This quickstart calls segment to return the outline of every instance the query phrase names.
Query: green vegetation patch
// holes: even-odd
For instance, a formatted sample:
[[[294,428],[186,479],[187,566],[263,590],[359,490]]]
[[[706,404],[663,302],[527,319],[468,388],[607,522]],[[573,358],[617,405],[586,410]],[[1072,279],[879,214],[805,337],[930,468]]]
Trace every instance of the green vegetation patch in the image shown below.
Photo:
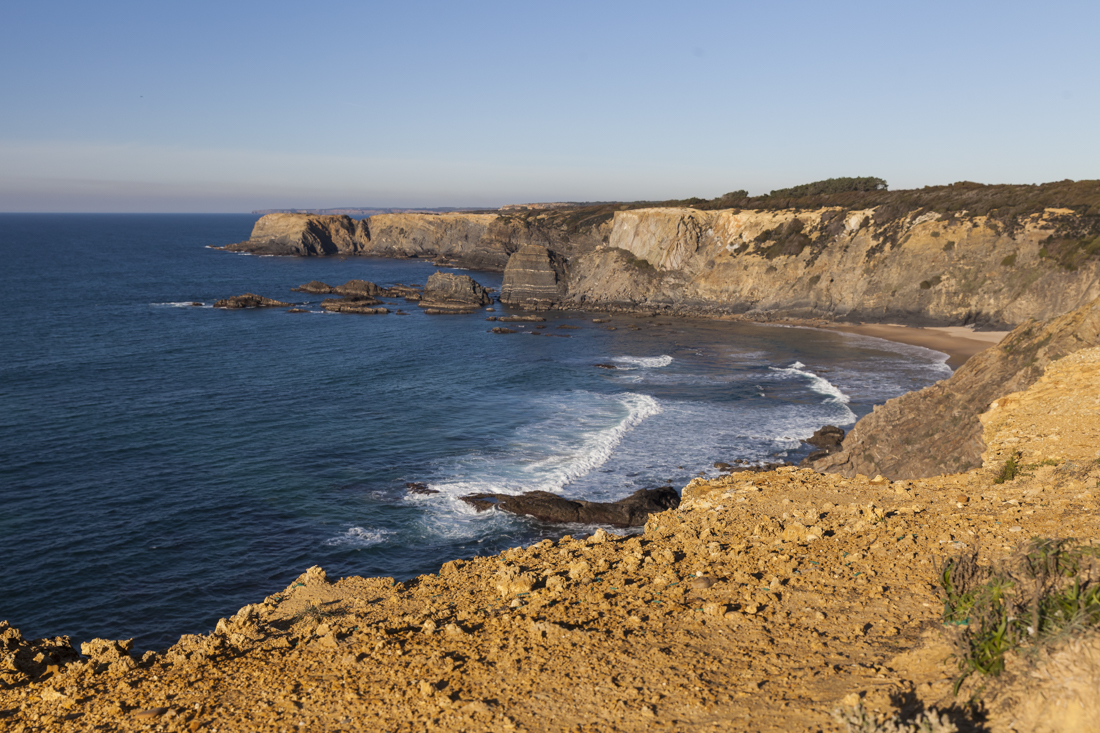
[[[1006,461],[998,475],[994,480],[994,484],[1002,484],[1008,481],[1012,481],[1019,475],[1021,471],[1018,465],[1016,455],[1012,455]]]
[[[980,565],[977,550],[948,560],[940,572],[939,582],[944,605],[943,622],[953,633],[960,674],[955,685],[956,694],[963,681],[975,672],[990,676],[998,676],[1005,669],[1005,655],[1009,652],[1033,651],[1100,625],[1100,547],[1066,539],[1033,539],[1021,545],[1010,557],[988,567]]]

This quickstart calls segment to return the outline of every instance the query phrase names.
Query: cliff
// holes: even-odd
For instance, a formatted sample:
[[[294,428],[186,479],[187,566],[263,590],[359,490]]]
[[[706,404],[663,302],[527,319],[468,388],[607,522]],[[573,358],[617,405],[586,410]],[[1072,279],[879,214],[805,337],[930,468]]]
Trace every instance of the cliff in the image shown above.
[[[371,240],[363,254],[390,257],[421,257],[432,258],[443,257],[455,261],[458,265],[475,269],[502,270],[506,264],[511,251],[501,243],[485,239],[490,225],[497,217],[491,214],[380,214],[363,221]]]
[[[310,256],[361,254],[369,242],[369,235],[361,222],[357,222],[346,216],[325,216],[291,213],[276,213],[263,216],[256,223],[248,240],[223,247],[226,251],[247,252],[256,254]]]
[[[926,212],[875,223],[879,212],[831,207],[811,210],[703,211],[688,209],[647,209],[616,212],[607,243],[569,263],[571,276],[565,302],[590,307],[709,313],[735,313],[762,320],[791,317],[900,322],[915,325],[1012,326],[1029,318],[1044,319],[1070,311],[1100,296],[1100,264],[1093,258],[1067,265],[1051,255],[1050,242],[1079,218],[1069,210],[1050,210],[1021,217],[1016,227],[986,216],[963,216]]]
[[[982,465],[982,454],[986,449],[979,417],[994,401],[1010,393],[1026,389],[1040,379],[1049,365],[1079,350],[1100,345],[1100,299],[1042,324],[1031,319],[1019,326],[999,344],[972,357],[948,379],[890,400],[856,423],[843,442],[843,450],[811,464],[817,470],[848,476],[880,474],[891,479],[909,479],[961,472]]]

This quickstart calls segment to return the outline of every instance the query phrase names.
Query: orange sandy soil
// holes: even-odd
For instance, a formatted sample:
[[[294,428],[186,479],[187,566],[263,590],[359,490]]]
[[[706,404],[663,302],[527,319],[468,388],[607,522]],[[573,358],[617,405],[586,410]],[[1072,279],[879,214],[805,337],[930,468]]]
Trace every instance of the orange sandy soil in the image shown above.
[[[853,480],[791,468],[691,482],[679,509],[651,516],[643,535],[626,537],[600,531],[586,540],[567,537],[487,557],[445,564],[440,573],[397,585],[387,578],[347,578],[332,582],[316,567],[283,591],[241,611],[209,635],[187,636],[165,653],[131,660],[122,644],[88,645],[87,658],[61,666],[46,654],[49,642],[27,642],[0,623],[0,692],[0,730],[291,731],[840,731],[829,712],[860,700],[868,710],[888,713],[900,699],[912,706],[959,706],[949,689],[957,671],[943,630],[935,583],[937,562],[975,545],[994,559],[1030,536],[1097,537],[1100,348],[1086,360],[1071,357],[1056,363],[1030,391],[1005,398],[983,418],[992,462],[968,474],[894,483],[860,476]],[[1017,451],[1026,474],[1009,483],[993,483],[1005,450]],[[990,730],[1011,730],[1013,711],[990,708]]]

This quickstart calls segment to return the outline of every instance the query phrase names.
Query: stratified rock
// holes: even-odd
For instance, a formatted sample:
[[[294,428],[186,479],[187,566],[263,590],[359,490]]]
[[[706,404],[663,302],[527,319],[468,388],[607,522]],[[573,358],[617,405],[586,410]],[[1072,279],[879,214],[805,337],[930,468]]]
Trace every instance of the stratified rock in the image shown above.
[[[377,214],[366,220],[370,235],[367,255],[394,257],[443,259],[446,264],[454,262],[464,267],[499,271],[503,269],[514,246],[509,249],[507,243],[487,240],[485,234],[490,224],[499,217],[494,214],[422,214]]]
[[[493,327],[490,332],[497,334],[513,334],[518,333],[518,331],[504,327]]]
[[[319,294],[326,294],[334,292],[334,288],[323,282],[314,280],[294,288],[292,288],[292,291],[299,292],[303,292]]]
[[[333,216],[287,213],[276,213],[263,216],[256,223],[248,240],[221,248],[228,251],[247,252],[258,254],[310,256],[361,253],[369,243],[369,232],[362,222],[357,222],[346,216]]]
[[[514,315],[512,316],[503,316],[498,318],[497,320],[503,322],[545,322],[546,319],[540,316],[530,315]]]
[[[251,293],[244,294],[216,301],[213,307],[217,308],[230,309],[272,307],[288,307],[292,304],[275,300]]]
[[[359,279],[354,279],[348,281],[342,285],[333,288],[332,292],[345,296],[368,297],[376,297],[386,294],[386,290],[372,282]]]
[[[451,273],[436,272],[430,277],[425,286],[419,306],[429,313],[470,313],[478,307],[490,304],[492,299],[487,290],[467,275],[458,275]]]
[[[320,305],[324,310],[332,312],[363,314],[386,314],[390,312],[386,307],[377,307],[381,301],[371,298],[363,299],[325,299]]]
[[[1024,390],[1036,382],[1050,363],[1080,349],[1100,345],[1100,298],[1081,308],[1042,324],[1029,320],[1015,329],[999,344],[971,357],[951,378],[890,400],[859,421],[844,440],[843,450],[813,463],[813,469],[853,477],[857,474],[881,475],[892,480],[911,479],[962,472],[982,465],[982,427],[978,418],[1000,396]]]
[[[571,523],[602,524],[620,527],[643,526],[649,514],[679,507],[680,495],[671,487],[662,487],[654,489],[642,489],[619,501],[606,503],[567,499],[549,492],[535,491],[517,495],[486,493],[460,497],[480,512],[494,508],[514,514],[530,516],[543,521],[555,523]]]
[[[510,305],[536,310],[548,309],[563,299],[567,290],[566,261],[558,254],[544,247],[536,245],[526,245],[511,255],[505,268],[501,296],[501,301]]]

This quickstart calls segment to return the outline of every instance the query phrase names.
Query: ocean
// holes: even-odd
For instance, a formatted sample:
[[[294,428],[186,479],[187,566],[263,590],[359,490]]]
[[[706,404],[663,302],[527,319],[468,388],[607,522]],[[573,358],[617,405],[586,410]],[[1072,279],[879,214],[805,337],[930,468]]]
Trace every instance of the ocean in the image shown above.
[[[800,441],[825,423],[849,427],[875,404],[949,376],[944,353],[851,334],[721,321],[614,316],[610,323],[592,323],[597,313],[551,312],[545,325],[507,324],[521,333],[493,335],[485,317],[510,311],[432,317],[400,301],[408,315],[327,314],[315,307],[323,297],[290,291],[311,279],[336,285],[357,277],[383,285],[423,283],[436,268],[426,261],[359,258],[282,258],[232,254],[208,248],[248,238],[256,215],[0,215],[8,300],[0,334],[0,555],[6,575],[0,614],[28,638],[66,634],[77,640],[134,638],[136,649],[165,649],[182,634],[210,631],[218,619],[283,588],[310,565],[321,565],[332,577],[350,575],[409,577],[438,570],[441,563],[595,528],[554,526],[495,512],[477,514],[457,497],[474,492],[545,490],[576,498],[614,501],[640,488],[671,484],[678,489],[717,462],[798,460],[811,449]],[[213,310],[214,300],[248,291],[299,304],[311,312]],[[501,274],[469,271],[480,284],[500,289]],[[438,494],[409,494],[407,482],[422,482]]]

